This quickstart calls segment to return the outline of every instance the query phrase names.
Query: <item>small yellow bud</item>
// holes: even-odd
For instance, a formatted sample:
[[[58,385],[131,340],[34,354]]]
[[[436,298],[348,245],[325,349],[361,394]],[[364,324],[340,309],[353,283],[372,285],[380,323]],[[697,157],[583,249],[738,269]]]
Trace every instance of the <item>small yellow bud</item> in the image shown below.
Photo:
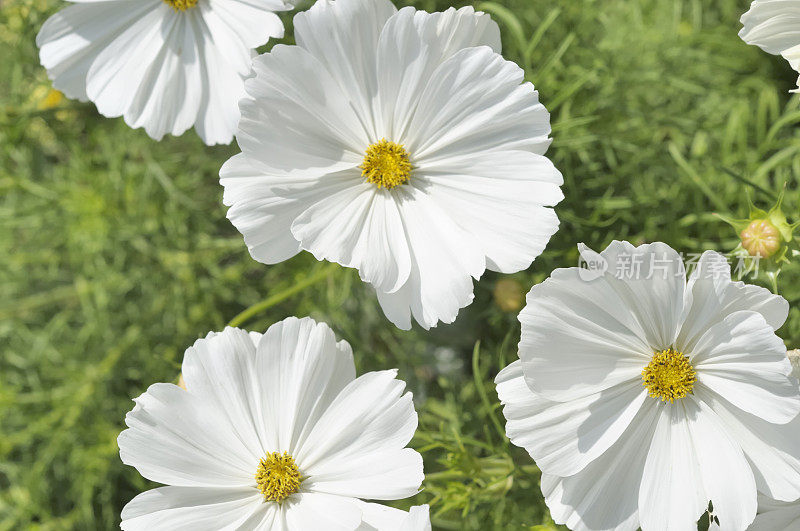
[[[50,89],[47,93],[37,104],[37,108],[40,110],[47,110],[52,109],[58,107],[62,102],[65,96],[59,91],[54,89]]]
[[[774,255],[780,249],[782,239],[779,230],[769,220],[763,219],[755,219],[740,234],[743,248],[753,257],[768,258]]]
[[[517,312],[524,306],[524,296],[523,289],[519,282],[512,279],[501,279],[496,283],[494,291],[494,298],[495,302],[500,309],[505,312]]]

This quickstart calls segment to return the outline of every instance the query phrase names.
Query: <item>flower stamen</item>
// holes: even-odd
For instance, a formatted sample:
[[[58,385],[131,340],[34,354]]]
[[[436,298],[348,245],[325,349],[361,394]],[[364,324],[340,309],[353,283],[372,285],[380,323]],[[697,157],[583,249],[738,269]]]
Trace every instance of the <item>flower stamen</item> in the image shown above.
[[[162,0],[167,4],[171,6],[175,11],[184,11],[191,8],[195,7],[198,1],[199,0]]]
[[[302,479],[300,472],[292,456],[287,452],[282,453],[274,452],[261,459],[255,477],[258,489],[262,492],[265,501],[272,501],[281,502],[299,490]]]
[[[409,182],[412,167],[409,154],[402,145],[382,139],[380,142],[370,145],[366,152],[365,157],[361,166],[362,174],[368,182],[375,184],[379,188],[385,188],[390,189]]]
[[[663,402],[672,401],[683,398],[692,392],[697,379],[697,374],[690,362],[688,357],[673,349],[669,348],[655,353],[650,363],[642,372],[643,385],[648,389],[649,397],[658,398]]]

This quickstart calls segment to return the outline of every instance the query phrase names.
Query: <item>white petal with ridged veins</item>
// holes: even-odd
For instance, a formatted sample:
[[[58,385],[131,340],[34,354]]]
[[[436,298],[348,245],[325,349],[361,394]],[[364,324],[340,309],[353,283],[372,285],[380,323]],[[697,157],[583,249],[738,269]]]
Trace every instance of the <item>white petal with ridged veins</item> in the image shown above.
[[[411,255],[395,191],[376,188],[372,183],[361,182],[322,199],[299,215],[292,225],[292,234],[301,242],[301,246],[311,252],[319,260],[327,260],[357,269],[362,280],[371,284],[378,290],[389,292],[397,291],[409,278],[411,267]],[[345,210],[342,205],[349,205]]]
[[[390,0],[338,0],[334,2],[319,0],[308,10],[297,15],[294,20],[295,38],[299,47],[307,50],[326,66],[341,91],[349,97],[369,136],[374,141],[380,140],[376,122],[377,80],[376,51],[381,31],[387,21],[397,10]]]
[[[310,476],[307,488],[316,492],[374,499],[397,499],[415,494],[423,478],[421,456],[415,451],[405,447],[417,428],[417,417],[410,392],[403,394],[405,384],[396,379],[396,370],[364,374],[349,384],[326,410],[307,437],[297,449],[296,458],[302,464],[304,473]]]
[[[402,144],[408,140],[409,127],[418,107],[424,100],[420,98],[434,73],[443,61],[463,49],[478,46],[491,46],[494,52],[500,53],[500,39],[499,28],[487,14],[476,14],[473,8],[467,7],[458,10],[451,8],[442,13],[429,13],[409,7],[403,9],[388,20],[380,35],[377,52],[377,77],[380,106],[376,118],[379,131],[388,138]]]
[[[639,489],[649,446],[653,436],[656,416],[654,411],[655,401],[647,401],[622,438],[602,455],[577,474],[564,478],[547,474],[542,475],[541,487],[552,516],[557,523],[566,525],[574,531],[634,531],[639,527],[638,508]]]
[[[455,224],[450,216],[429,196],[415,187],[402,187],[394,190],[412,257],[412,264],[409,279],[400,289],[390,293],[378,291],[378,299],[388,318],[401,329],[410,329],[412,316],[425,330],[435,326],[438,322],[451,323],[455,320],[459,310],[472,302],[474,296],[472,279],[481,277],[485,269],[485,258],[469,233]]]
[[[169,485],[192,487],[246,487],[252,485],[254,472],[261,456],[252,454],[249,445],[236,436],[234,427],[222,412],[209,408],[207,401],[171,384],[153,384],[146,392],[136,399],[136,407],[125,416],[128,427],[118,438],[121,459],[124,463],[135,467],[145,478]]]
[[[784,424],[795,418],[800,412],[800,387],[797,380],[791,376],[791,364],[787,358],[785,345],[759,313],[748,311],[739,311],[729,315],[721,322],[709,328],[699,340],[689,356],[697,374],[697,380],[745,411],[752,413],[768,421]]]
[[[688,408],[693,415],[697,415],[697,405],[689,400],[680,400],[674,403],[657,403],[656,408],[657,425],[648,451],[646,463],[642,475],[638,499],[641,524],[643,529],[652,530],[663,530],[692,529],[695,524],[708,506],[708,499],[703,488],[701,475],[692,437]]]
[[[712,251],[707,251],[702,255],[690,277],[687,285],[683,323],[676,344],[685,351],[691,351],[694,345],[707,328],[719,322],[732,313],[742,310],[748,310],[761,313],[769,325],[776,330],[782,326],[788,316],[789,304],[784,298],[762,287],[731,281],[730,265],[726,257]]]
[[[285,531],[306,530],[354,531],[361,523],[361,510],[354,499],[315,492],[303,492],[294,497],[297,502],[288,504],[284,510]]]
[[[356,378],[351,346],[345,341],[337,342],[333,332],[325,323],[317,323],[309,318],[289,318],[270,327],[259,341],[254,371],[259,381],[259,394],[256,398],[262,406],[261,417],[263,421],[265,439],[269,442],[268,451],[288,451],[298,460],[301,449],[319,421],[336,401],[338,396]]]
[[[697,416],[692,423],[691,430],[695,451],[700,467],[702,484],[707,498],[713,503],[714,513],[720,520],[721,529],[742,530],[747,528],[755,516],[757,505],[757,494],[753,472],[742,451],[741,447],[717,415],[705,403],[698,401]]]
[[[504,406],[503,412],[507,420],[506,434],[513,443],[526,449],[544,473],[564,477],[576,474],[601,455],[620,438],[642,406],[648,395],[640,382],[635,381],[617,386],[604,392],[568,402],[551,402],[533,393],[526,385],[521,362],[516,361],[501,371],[496,380],[498,395]]]
[[[414,176],[414,185],[424,191],[440,204],[454,221],[477,240],[486,256],[488,269],[505,273],[511,273],[526,269],[543,251],[549,240],[559,228],[559,220],[552,208],[564,198],[559,186],[564,182],[561,174],[546,157],[523,151],[499,151],[485,154],[456,157],[420,164]]]
[[[362,525],[355,531],[431,531],[431,525],[428,505],[414,506],[408,512],[375,503],[359,502],[359,506],[362,510],[363,520]]]
[[[754,0],[751,5],[750,10],[741,17],[742,28],[739,33],[740,37],[749,44],[758,46],[768,53],[777,55],[781,54],[789,61],[791,66],[797,71],[800,66],[800,0]]]
[[[550,400],[572,400],[592,395],[619,384],[640,379],[641,372],[649,362],[653,351],[645,340],[643,328],[612,284],[604,276],[587,282],[578,268],[556,270],[545,282],[533,287],[527,298],[527,304],[518,317],[523,326],[519,354],[525,368],[526,379],[531,389]]]
[[[767,494],[772,498],[785,501],[792,501],[800,498],[800,425],[800,415],[787,424],[774,424],[756,416],[742,411],[726,400],[707,389],[700,387],[695,392],[699,399],[706,403],[718,415],[726,430],[741,448],[752,467],[758,491]]]
[[[122,521],[121,528],[125,531],[148,531],[160,529],[175,531],[234,529],[240,528],[251,517],[263,518],[262,511],[277,512],[276,506],[265,506],[262,495],[253,488],[228,489],[185,487],[162,487],[147,491],[137,496],[124,507],[121,514]]]

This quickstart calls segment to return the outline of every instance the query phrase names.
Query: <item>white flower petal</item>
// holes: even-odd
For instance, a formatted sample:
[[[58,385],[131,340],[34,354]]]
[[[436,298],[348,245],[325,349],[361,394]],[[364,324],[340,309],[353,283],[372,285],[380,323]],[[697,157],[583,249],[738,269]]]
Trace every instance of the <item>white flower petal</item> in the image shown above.
[[[291,233],[291,224],[307,205],[297,200],[293,200],[268,193],[272,179],[266,178],[259,166],[242,152],[228,160],[220,170],[220,182],[224,188],[223,203],[229,207],[228,218],[243,235],[249,251],[254,259],[265,264],[275,264],[291,258],[301,251],[300,244]]]
[[[89,98],[86,93],[86,77],[91,66],[95,59],[120,31],[159,6],[160,0],[114,0],[116,1],[93,2],[88,5],[71,5],[60,11],[47,20],[37,36],[36,42],[40,50],[41,64],[46,68],[55,88],[62,91],[68,97],[85,101]]]
[[[308,175],[316,177],[347,169],[355,169],[362,161],[369,142],[363,125],[351,105],[351,99],[340,90],[325,65],[304,48],[278,45],[270,53],[259,56],[252,62],[255,76],[246,82],[245,87],[249,97],[241,102],[242,116],[237,137],[242,150],[251,158],[259,161],[269,173],[288,174],[298,177]]]
[[[256,370],[256,348],[248,332],[233,328],[226,328],[222,333],[210,333],[205,339],[199,340],[185,352],[182,368],[182,373],[188,392],[199,397],[213,408],[221,412],[230,420],[237,438],[247,447],[252,455],[260,458],[269,448],[264,434],[275,430],[275,426],[266,424],[258,391],[262,384]]]
[[[543,473],[541,487],[552,516],[557,523],[566,525],[574,531],[634,531],[639,527],[638,508],[639,489],[649,445],[652,438],[655,424],[655,401],[648,401],[631,424],[629,431],[602,455],[577,474],[564,478]]]
[[[714,412],[704,402],[698,402],[699,407],[694,418],[690,422],[690,429],[696,454],[700,467],[702,484],[707,498],[713,503],[714,515],[718,517],[722,530],[735,529],[746,529],[755,517],[757,505],[756,488],[753,472],[740,447]]]
[[[745,411],[752,413],[770,422],[785,423],[795,418],[800,412],[800,387],[796,379],[791,377],[791,364],[787,358],[785,345],[759,313],[748,311],[739,311],[729,315],[721,322],[709,328],[697,342],[690,357],[697,374],[698,381]]]
[[[754,517],[756,509],[756,488],[752,471],[740,447],[728,433],[720,419],[704,402],[688,397],[673,403],[661,403],[662,413],[653,441],[643,477],[639,505],[642,528],[655,530],[692,529],[711,501],[714,507],[714,513],[720,520],[722,528],[744,530]]]
[[[430,514],[430,510],[428,505],[424,505],[420,506],[415,506],[411,508],[408,515],[400,529],[400,531],[431,531]]]
[[[262,406],[263,436],[268,441],[266,450],[289,451],[301,467],[304,462],[300,457],[306,441],[319,421],[325,417],[329,408],[336,404],[340,393],[356,378],[351,346],[345,341],[337,342],[334,333],[327,325],[308,318],[299,319],[292,317],[270,327],[259,342],[255,371],[260,387],[259,401]]]
[[[564,198],[559,186],[564,182],[561,174],[548,159],[540,155],[522,151],[497,151],[442,160],[420,165],[415,171],[412,184],[426,193],[443,208],[454,221],[477,241],[487,258],[487,268],[504,273],[511,273],[527,269],[542,252],[559,227],[559,221],[554,211],[543,206],[554,206]]]
[[[292,257],[301,250],[301,245],[290,229],[295,221],[309,206],[351,187],[354,177],[348,172],[328,175],[321,179],[301,180],[288,176],[274,176],[267,173],[259,162],[241,153],[228,160],[220,171],[220,182],[225,188],[223,202],[230,206],[227,216],[237,229],[241,232],[253,258],[265,264],[275,264]]]
[[[589,281],[582,279],[583,272],[577,268],[556,270],[545,282],[533,287],[527,298],[527,304],[518,318],[523,325],[519,354],[524,365],[527,383],[537,393],[550,400],[572,400],[592,395],[624,382],[641,379],[641,372],[649,361],[652,351],[644,339],[645,334],[626,302],[605,276]]]
[[[800,44],[800,3],[796,0],[757,0],[752,3],[750,10],[741,17],[742,29],[738,35],[749,44],[758,46],[768,53],[788,55],[787,59],[794,56],[791,52]],[[791,65],[794,69],[798,68],[799,61],[790,59]]]
[[[326,66],[343,93],[348,95],[357,113],[364,121],[364,126],[371,139],[379,140],[375,120],[374,102],[377,92],[376,53],[380,33],[386,22],[397,10],[390,0],[338,0],[334,2],[323,0],[315,3],[310,9],[295,16],[294,22],[295,38],[299,46],[307,50]]]
[[[387,292],[396,291],[408,280],[411,268],[411,257],[401,215],[398,206],[397,193],[390,190],[378,189],[371,183],[364,181],[323,199],[303,212],[292,225],[292,232],[304,248],[312,252],[318,260],[327,260],[358,269],[361,279],[372,284],[376,289]]]
[[[686,289],[685,269],[682,258],[676,251],[664,243],[658,242],[635,247],[627,242],[613,241],[600,255],[609,266],[605,277],[635,315],[646,335],[650,347],[656,351],[666,349],[673,345],[678,332],[684,310],[684,296]]]
[[[438,322],[453,323],[460,309],[471,303],[474,297],[472,278],[479,278],[485,270],[485,258],[477,247],[473,238],[455,224],[447,214],[428,196],[414,187],[405,186],[393,189],[397,198],[412,258],[412,265],[408,282],[399,290],[389,293],[378,291],[378,299],[388,318],[399,327],[405,329],[410,328],[410,315],[425,329],[436,326]]]
[[[229,61],[239,74],[247,75],[251,68],[249,51],[265,43],[269,38],[283,38],[285,28],[276,12],[287,11],[292,7],[282,0],[206,0],[197,4],[218,48],[222,50],[238,50],[236,54],[230,53]]]
[[[198,135],[207,145],[228,144],[232,141],[240,116],[239,101],[246,96],[243,75],[237,72],[227,59],[224,52],[215,47],[213,41],[214,36],[206,23],[198,18],[192,19],[195,33],[202,36],[198,42],[199,53],[201,60],[201,75],[203,80],[201,104],[195,127]]]
[[[530,83],[524,83],[524,73],[520,67],[485,47],[462,49],[443,62],[432,75],[423,92],[418,96],[419,102],[409,127],[405,142],[415,160],[427,161],[492,150],[526,150],[543,155],[549,145],[550,124],[548,111],[538,102],[538,94]]]
[[[331,495],[315,492],[302,492],[294,497],[295,501],[287,505],[284,512],[286,531],[292,531],[296,530],[307,531],[317,530],[344,531],[354,531],[361,523],[361,510],[352,498]]]
[[[363,513],[363,521],[361,525],[356,531],[431,531],[429,505],[414,506],[407,512],[378,504],[358,501]]]
[[[371,503],[358,500],[357,503],[362,511],[362,524],[358,527],[356,531],[398,531],[408,517],[410,513],[391,507],[376,503]]]
[[[465,7],[458,10],[451,8],[444,12],[430,14],[407,6],[388,20],[381,33],[377,51],[377,74],[381,111],[376,117],[381,130],[388,132],[388,137],[403,142],[420,97],[435,71],[443,61],[464,48],[486,45],[492,47],[495,52],[500,52],[500,34],[498,25],[485,13],[476,13],[472,7]]]
[[[747,531],[795,531],[800,528],[800,502],[794,502],[788,503],[771,501],[759,495],[759,513]]]
[[[706,251],[701,257],[688,282],[686,293],[686,313],[676,343],[686,351],[691,351],[697,341],[707,328],[719,322],[732,313],[742,310],[748,310],[761,313],[772,328],[776,330],[782,326],[788,316],[789,304],[784,298],[758,286],[731,281],[730,265],[724,256],[712,251]]]
[[[693,440],[689,417],[697,416],[698,406],[690,399],[683,399],[673,403],[660,403],[651,398],[652,402],[657,402],[658,420],[647,455],[646,463],[642,474],[638,500],[641,525],[643,529],[668,531],[680,529],[693,529],[699,518],[707,509],[708,501],[703,488],[702,477]]]
[[[189,487],[163,487],[150,490],[138,495],[123,508],[121,528],[126,531],[150,531],[156,529],[167,529],[174,531],[234,529],[240,528],[245,521],[263,511],[276,512],[275,504],[265,504],[261,493],[253,488],[230,489]]]
[[[199,5],[199,11],[191,13],[196,34],[204,36],[199,41],[203,82],[203,98],[195,127],[200,137],[209,145],[230,143],[240,118],[239,101],[245,96],[244,81],[251,71],[252,49],[266,43],[269,39],[282,37],[284,33],[283,25],[280,19],[273,11],[283,11],[292,7],[281,1],[271,0],[256,2],[245,0],[210,0],[205,4]]]
[[[316,492],[374,499],[398,499],[415,494],[423,478],[421,456],[415,451],[405,447],[417,428],[417,417],[410,393],[403,394],[405,383],[396,379],[397,370],[367,373],[353,381],[340,393],[318,421],[309,435],[298,449],[295,457],[305,475],[309,476],[307,488]]]
[[[100,113],[108,117],[122,116],[131,104],[149,68],[157,59],[159,53],[165,45],[165,35],[169,35],[180,19],[165,2],[161,2],[121,31],[96,57],[87,73],[86,92],[90,100],[95,103]]]
[[[549,474],[564,477],[576,474],[601,455],[620,438],[642,406],[647,394],[641,383],[634,381],[611,388],[606,391],[568,402],[551,402],[533,393],[526,385],[521,362],[516,361],[501,371],[496,380],[499,398],[504,405],[503,412],[507,420],[507,434],[511,442],[526,449],[542,471]]]
[[[196,43],[197,37],[191,24],[186,17],[177,17],[168,34],[164,35],[165,42],[158,54],[143,74],[134,96],[124,113],[125,122],[134,128],[144,127],[147,134],[158,141],[166,134],[181,135],[195,123],[199,110],[201,97],[197,87],[202,86],[200,63]]]
[[[800,497],[800,415],[787,424],[774,424],[756,416],[742,411],[726,400],[701,387],[695,390],[696,396],[708,405],[718,415],[726,430],[742,449],[752,467],[758,491],[766,494],[775,499],[792,502]]]
[[[141,475],[151,480],[170,485],[192,487],[251,487],[259,456],[254,456],[235,434],[234,428],[228,420],[218,412],[208,407],[206,401],[172,384],[154,384],[146,392],[136,399],[136,406],[126,417],[127,430],[123,431],[118,438],[121,459],[124,463],[135,467]]]

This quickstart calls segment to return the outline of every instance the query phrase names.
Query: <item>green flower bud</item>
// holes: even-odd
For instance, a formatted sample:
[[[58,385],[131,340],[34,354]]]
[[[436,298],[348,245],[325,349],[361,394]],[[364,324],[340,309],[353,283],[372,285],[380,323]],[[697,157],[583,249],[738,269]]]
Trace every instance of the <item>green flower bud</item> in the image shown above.
[[[736,256],[749,256],[758,259],[769,259],[774,266],[787,261],[787,252],[794,237],[793,233],[799,224],[789,224],[781,208],[785,193],[781,192],[774,206],[768,211],[755,207],[750,201],[750,211],[748,219],[734,219],[719,215],[717,216],[732,226],[736,231],[740,239],[740,245],[732,252]]]
[[[764,258],[769,258],[773,256],[780,250],[782,242],[782,237],[779,230],[767,219],[756,219],[751,222],[740,234],[742,246],[749,254],[750,256]]]

